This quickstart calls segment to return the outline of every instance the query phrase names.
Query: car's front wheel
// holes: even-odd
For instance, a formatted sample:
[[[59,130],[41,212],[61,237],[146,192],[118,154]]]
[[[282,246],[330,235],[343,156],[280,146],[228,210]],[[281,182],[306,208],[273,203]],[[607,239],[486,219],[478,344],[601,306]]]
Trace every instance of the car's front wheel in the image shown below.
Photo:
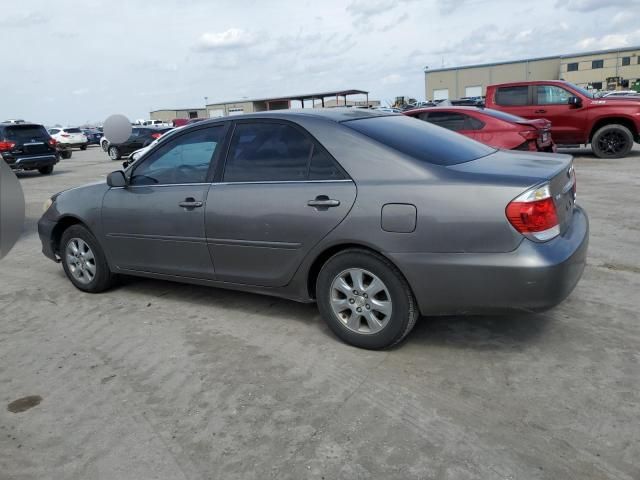
[[[113,146],[109,147],[108,152],[109,157],[113,160],[118,160],[121,158],[121,154],[117,146]]]
[[[108,150],[108,143],[105,139],[105,141],[101,141],[100,145],[104,152],[107,152]]]
[[[333,332],[345,342],[358,347],[370,349],[380,349],[390,347],[402,341],[414,326],[419,315],[415,299],[407,282],[395,266],[385,258],[367,250],[349,249],[338,253],[329,259],[322,267],[316,283],[316,298],[320,312]]]
[[[633,134],[628,128],[623,125],[617,124],[610,124],[604,126],[597,130],[593,136],[591,144],[592,150],[597,157],[602,158],[621,158],[626,156],[631,150],[633,146],[634,140]]]
[[[113,282],[113,277],[101,247],[90,231],[82,225],[73,225],[63,232],[59,249],[64,271],[71,282],[80,290],[92,293],[99,293],[109,288]]]
[[[54,168],[53,164],[48,166],[42,167],[38,169],[39,173],[44,175],[48,175],[52,173]]]

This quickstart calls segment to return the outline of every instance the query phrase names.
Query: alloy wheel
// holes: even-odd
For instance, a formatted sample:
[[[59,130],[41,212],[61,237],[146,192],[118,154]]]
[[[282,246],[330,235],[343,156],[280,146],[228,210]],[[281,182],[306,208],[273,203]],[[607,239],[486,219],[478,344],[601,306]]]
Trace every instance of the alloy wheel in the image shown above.
[[[72,238],[67,244],[65,255],[65,261],[69,270],[74,278],[79,282],[83,284],[89,284],[95,277],[97,270],[95,256],[88,244],[83,240],[79,238]]]
[[[390,320],[392,312],[392,301],[389,291],[380,278],[365,269],[355,268],[350,268],[339,273],[332,282],[330,292],[330,302],[333,312],[337,317],[349,330],[361,334],[374,334],[382,330]]]

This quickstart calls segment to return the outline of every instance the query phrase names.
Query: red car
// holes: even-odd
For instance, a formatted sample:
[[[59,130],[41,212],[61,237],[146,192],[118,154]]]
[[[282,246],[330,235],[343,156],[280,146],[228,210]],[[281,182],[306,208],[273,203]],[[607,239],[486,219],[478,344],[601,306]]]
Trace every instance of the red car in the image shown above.
[[[405,111],[405,115],[411,116],[457,132],[471,138],[495,148],[514,150],[555,152],[556,147],[551,137],[551,122],[544,119],[537,119],[529,120],[503,112],[491,109],[459,106],[450,107],[431,107]]]

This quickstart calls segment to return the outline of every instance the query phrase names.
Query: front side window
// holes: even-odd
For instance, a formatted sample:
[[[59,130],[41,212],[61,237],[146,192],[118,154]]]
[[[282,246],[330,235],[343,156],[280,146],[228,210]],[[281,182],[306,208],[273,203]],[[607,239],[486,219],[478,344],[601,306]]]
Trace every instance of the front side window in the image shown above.
[[[224,182],[275,181],[297,181],[306,180],[309,161],[313,144],[307,136],[297,129],[288,124],[266,123],[241,123],[236,126],[231,143],[226,163],[224,177]]]
[[[551,85],[538,85],[536,88],[536,103],[539,105],[564,104],[568,104],[568,101],[572,94],[566,90],[560,87]]]
[[[219,144],[223,140],[224,126],[216,126],[187,133],[169,141],[152,153],[138,166],[133,171],[130,181],[130,185],[148,185],[198,183],[206,182],[211,161]]]
[[[528,86],[511,86],[507,87],[498,87],[495,100],[498,105],[509,106],[520,106],[528,104]]]

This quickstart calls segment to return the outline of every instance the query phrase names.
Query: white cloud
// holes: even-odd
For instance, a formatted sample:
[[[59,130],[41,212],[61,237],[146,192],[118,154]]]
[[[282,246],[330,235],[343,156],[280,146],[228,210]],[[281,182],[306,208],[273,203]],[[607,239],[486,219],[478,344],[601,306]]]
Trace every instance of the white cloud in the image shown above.
[[[231,28],[223,32],[215,33],[206,32],[201,35],[196,46],[197,50],[218,50],[233,49],[250,46],[256,43],[256,39],[254,35],[237,28]]]
[[[401,83],[404,79],[401,75],[394,73],[395,74],[390,74],[386,76],[381,79],[381,83],[385,85],[391,85]]]
[[[590,12],[606,8],[615,7],[623,8],[628,10],[632,10],[640,6],[640,0],[556,0],[556,7],[563,7],[570,11],[583,12]]]
[[[346,10],[358,20],[365,20],[371,17],[389,13],[392,10],[402,4],[408,3],[415,0],[354,0],[347,6]]]
[[[581,40],[577,44],[580,49],[611,49],[631,46],[640,43],[640,29],[633,32],[622,34],[610,34],[599,37],[588,37]]]

